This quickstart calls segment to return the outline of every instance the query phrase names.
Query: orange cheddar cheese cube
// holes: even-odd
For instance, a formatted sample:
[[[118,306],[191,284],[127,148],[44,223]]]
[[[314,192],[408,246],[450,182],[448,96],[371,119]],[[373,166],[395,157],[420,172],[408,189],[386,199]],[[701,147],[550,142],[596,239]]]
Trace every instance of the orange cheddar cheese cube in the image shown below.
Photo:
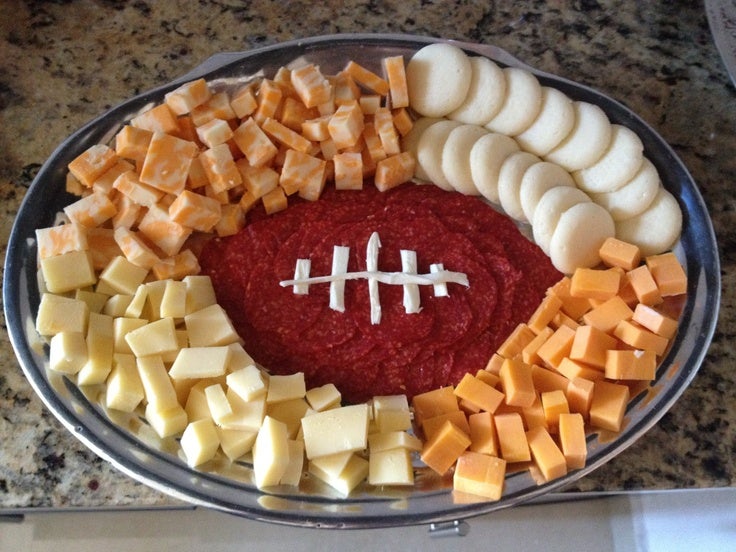
[[[245,214],[238,204],[226,204],[222,206],[220,221],[219,219],[214,229],[216,234],[221,237],[233,235],[239,232],[245,225]]]
[[[332,77],[333,97],[336,107],[353,101],[357,101],[361,98],[361,93],[360,89],[353,78],[348,74],[343,71]]]
[[[592,426],[602,429],[617,432],[621,430],[626,409],[630,396],[630,391],[628,386],[601,380],[594,382],[594,390],[589,412],[589,419]]]
[[[347,64],[344,71],[352,77],[355,81],[373,92],[382,96],[386,96],[390,91],[389,83],[383,78],[357,63],[351,60]]]
[[[193,109],[209,100],[211,96],[211,92],[207,83],[203,77],[183,84],[178,87],[174,90],[165,94],[165,102],[171,111],[177,115],[184,115],[190,113]]]
[[[628,345],[637,349],[652,351],[658,356],[662,356],[666,350],[669,343],[669,340],[652,332],[632,321],[628,320],[621,320],[614,330],[614,335]]]
[[[470,432],[468,421],[465,413],[461,409],[440,414],[433,417],[424,419],[421,426],[425,439],[430,440],[442,427],[446,421],[450,421],[458,428],[468,435]]]
[[[499,375],[502,389],[505,395],[505,403],[511,406],[525,407],[531,405],[534,401],[536,397],[536,392],[533,381],[532,374],[532,367],[517,358],[512,359],[506,358],[500,370]]]
[[[114,183],[118,176],[126,172],[135,170],[135,166],[131,163],[123,159],[119,159],[114,165],[94,181],[92,186],[92,190],[110,195],[114,187]]]
[[[587,324],[593,326],[602,331],[610,334],[622,320],[629,320],[633,315],[633,311],[626,303],[623,299],[618,296],[614,296],[583,315],[583,321]]]
[[[95,180],[115,165],[118,159],[116,152],[106,145],[97,144],[90,147],[68,164],[68,169],[73,176],[82,184],[88,188],[92,186]]]
[[[687,292],[687,276],[683,267],[673,252],[669,252],[647,257],[645,262],[656,282],[662,296],[670,296],[683,294]]]
[[[542,392],[540,398],[547,426],[550,433],[557,433],[558,428],[559,416],[565,413],[569,413],[569,405],[565,393],[561,390]]]
[[[249,117],[238,126],[233,133],[233,140],[245,156],[251,166],[257,167],[266,165],[276,156],[278,149],[273,143],[268,136],[260,127],[253,118]]]
[[[72,251],[83,251],[88,249],[87,232],[86,228],[76,223],[69,223],[35,230],[38,256],[41,260],[42,259],[66,253]]]
[[[244,119],[252,115],[257,108],[257,103],[251,86],[245,86],[234,93],[230,99],[230,104],[233,111],[237,118]]]
[[[159,132],[154,132],[142,166],[139,178],[141,182],[167,193],[178,194],[184,190],[192,159],[198,154],[198,147],[192,142]]]
[[[408,86],[407,83],[403,56],[388,56],[382,59],[383,68],[389,85],[389,97],[392,108],[405,108],[409,106]]]
[[[527,439],[530,450],[535,463],[546,481],[550,481],[566,475],[567,471],[567,462],[562,452],[552,438],[548,431],[541,427],[537,427],[529,430],[526,434]]]
[[[432,438],[425,442],[420,456],[422,461],[430,468],[441,475],[447,472],[460,456],[470,445],[470,438],[464,431],[448,420],[441,427]]]
[[[563,303],[561,298],[557,295],[553,293],[548,293],[542,300],[531,316],[528,322],[528,326],[535,334],[539,334],[547,329],[549,325],[562,307]]]
[[[562,360],[570,354],[576,331],[566,325],[562,325],[554,331],[554,333],[537,349],[537,354],[548,367],[557,368]]]
[[[505,413],[503,414],[495,414],[493,418],[499,443],[500,455],[507,463],[524,462],[531,460],[531,456],[522,418],[520,414],[516,413]]]
[[[607,360],[605,367],[605,375],[607,379],[622,380],[635,380],[650,381],[656,377],[657,357],[653,351],[649,350],[645,351],[641,350],[613,350],[608,351]]]
[[[522,322],[515,327],[514,329],[499,347],[497,351],[500,356],[507,358],[513,358],[520,357],[523,350],[534,338],[536,334],[526,325],[528,324]]]
[[[615,349],[617,345],[617,340],[612,336],[593,326],[583,325],[575,329],[575,334],[569,356],[571,360],[578,361],[594,367],[602,368],[606,362],[606,351],[610,349]]]
[[[190,249],[186,249],[173,256],[162,259],[153,266],[151,270],[155,277],[159,280],[169,279],[180,280],[187,276],[199,274],[200,268],[197,258]]]
[[[114,145],[116,153],[119,157],[131,160],[135,162],[139,170],[141,166],[153,133],[151,129],[135,126],[131,123],[122,127],[114,137]]]
[[[641,253],[638,246],[625,242],[614,237],[609,237],[603,243],[599,251],[599,255],[604,264],[610,267],[619,267],[627,271],[636,268],[641,263]]]
[[[288,199],[282,187],[279,186],[266,194],[261,198],[262,203],[267,214],[272,214],[278,212],[287,208],[288,204]]]
[[[619,272],[614,270],[602,270],[591,268],[584,268],[580,267],[576,269],[571,278],[570,289],[570,294],[574,297],[579,297],[602,301],[606,300],[617,294],[619,288],[621,276]]]
[[[563,413],[559,415],[558,428],[558,435],[560,447],[569,469],[580,469],[584,467],[587,459],[587,450],[585,429],[583,416],[578,413]]]
[[[172,220],[169,213],[169,209],[158,205],[152,205],[148,209],[138,224],[138,229],[149,241],[157,246],[164,253],[169,257],[178,253],[187,239],[192,234],[192,229]]]
[[[88,228],[99,226],[111,218],[116,214],[116,210],[115,206],[105,193],[93,192],[66,206],[63,210],[70,220]]]
[[[133,264],[148,269],[150,269],[160,260],[158,256],[136,233],[125,227],[117,227],[114,232],[114,238],[122,251],[126,259]]]
[[[328,80],[321,72],[319,68],[313,64],[308,64],[291,71],[290,77],[291,83],[295,91],[306,107],[310,108],[317,107],[330,101],[333,93],[332,86]]]
[[[312,147],[312,143],[301,135],[274,119],[269,117],[262,122],[262,129],[273,139],[287,147],[305,154],[310,151]]]
[[[321,116],[304,121],[301,126],[301,134],[308,140],[316,142],[322,142],[330,138],[328,127],[330,116]]]
[[[643,304],[652,306],[662,302],[662,295],[649,269],[646,265],[642,265],[626,273],[629,282],[639,302]]]
[[[554,331],[551,327],[545,327],[537,333],[537,335],[521,350],[521,358],[523,362],[532,365],[542,363],[542,359],[539,357],[538,352],[540,346],[550,338]]]
[[[532,373],[532,379],[534,386],[538,393],[559,390],[564,390],[567,388],[568,378],[554,370],[540,365],[533,364],[531,365]]]
[[[581,414],[586,421],[589,416],[589,412],[594,390],[594,381],[588,380],[577,376],[569,381],[566,393],[569,407],[571,412]]]
[[[116,208],[116,213],[112,220],[113,229],[122,226],[128,228],[134,227],[138,222],[144,209],[143,206],[133,201],[130,197],[121,193],[113,196],[113,202]]]
[[[381,107],[382,101],[382,96],[375,94],[363,94],[358,98],[358,102],[362,111],[366,115],[372,115]]]
[[[283,102],[282,110],[278,120],[286,127],[296,132],[301,132],[303,123],[308,120],[312,120],[319,115],[315,108],[308,108],[299,100],[292,97],[286,97]]]
[[[455,491],[477,495],[495,501],[501,498],[505,484],[506,462],[498,457],[467,450],[457,460],[455,471],[453,475],[453,487]]]
[[[376,133],[380,140],[383,150],[387,156],[395,155],[401,152],[398,134],[393,123],[393,117],[390,111],[386,108],[380,108],[375,112],[373,123]]]
[[[242,183],[242,178],[238,169],[229,146],[226,144],[221,144],[202,152],[199,157],[206,175],[214,192],[219,193],[227,191],[237,186]]]
[[[114,230],[109,228],[97,228],[87,228],[87,236],[88,250],[95,270],[102,270],[116,257],[122,256],[122,252],[114,238]]]
[[[328,123],[328,130],[331,138],[338,149],[344,149],[355,145],[358,141],[364,129],[364,115],[356,101],[341,105],[331,117]]]
[[[223,119],[228,121],[237,117],[231,106],[229,96],[225,91],[213,93],[206,102],[193,108],[190,115],[195,126],[200,126],[215,118]]]
[[[530,406],[522,408],[520,413],[524,421],[524,425],[527,430],[537,426],[547,428],[547,422],[541,400],[539,394]]]
[[[377,163],[387,157],[387,153],[384,149],[383,145],[374,125],[369,124],[364,126],[362,137],[363,142],[365,145],[365,149],[371,160]]]
[[[195,190],[209,185],[209,181],[199,157],[196,157],[192,159],[187,177],[186,187],[191,190]]]
[[[281,187],[287,195],[291,195],[304,188],[321,191],[326,183],[326,161],[305,153],[290,149],[286,153],[279,181]]]
[[[218,201],[188,190],[184,190],[174,201],[169,207],[169,213],[171,220],[183,226],[191,228],[198,231],[207,232],[213,228],[221,216],[221,205]]]
[[[257,107],[253,117],[258,123],[262,123],[269,118],[274,118],[279,115],[283,97],[283,92],[281,87],[276,83],[268,79],[264,79],[259,85],[256,97]]]
[[[678,327],[678,321],[661,313],[652,307],[642,304],[638,304],[635,308],[632,320],[656,334],[668,339],[672,339],[676,334]]]
[[[447,386],[436,389],[415,395],[412,399],[412,407],[414,411],[414,422],[421,427],[424,420],[448,412],[459,410],[457,397],[452,386]]]
[[[484,369],[481,369],[476,372],[475,377],[481,381],[495,388],[499,386],[500,382],[500,378],[495,374],[488,371]]]
[[[504,399],[504,395],[492,386],[485,383],[471,374],[465,374],[454,390],[455,395],[480,407],[482,410],[493,413],[498,407]]]
[[[377,189],[382,192],[409,181],[413,176],[416,164],[414,156],[407,151],[391,156],[377,162],[375,170],[375,184]]]
[[[603,367],[594,367],[586,365],[579,361],[574,360],[569,357],[564,357],[555,370],[569,380],[577,378],[582,378],[594,381],[605,378]]]
[[[246,187],[246,190],[251,193],[253,197],[257,199],[262,197],[276,188],[279,184],[279,173],[275,170],[269,167],[259,166],[250,166],[246,163],[241,163],[239,159],[237,164]]]
[[[567,315],[574,320],[578,320],[592,308],[590,300],[584,297],[573,297],[571,294],[571,277],[565,276],[554,285],[548,289],[548,293],[557,296],[562,303],[560,309]]]
[[[363,188],[363,168],[362,157],[360,153],[348,152],[343,152],[335,155],[332,159],[334,166],[334,180],[336,189],[341,190],[358,190]]]
[[[130,170],[125,172],[118,176],[114,182],[113,187],[136,204],[147,207],[154,205],[160,201],[164,195],[163,191],[143,183],[139,179],[135,171]]]
[[[152,132],[170,135],[176,135],[179,130],[179,126],[176,117],[165,103],[158,105],[143,113],[131,119],[130,123],[132,126]]]
[[[499,456],[499,451],[498,442],[495,425],[493,421],[493,415],[489,412],[485,411],[469,415],[468,418],[469,434],[471,442],[469,450],[480,453],[495,456]]]
[[[394,126],[402,137],[406,136],[412,129],[414,124],[413,120],[407,109],[403,108],[393,109],[392,112],[394,122]]]
[[[210,148],[225,143],[233,137],[233,131],[228,122],[221,119],[215,118],[200,126],[196,127],[196,132],[199,139],[203,144]]]

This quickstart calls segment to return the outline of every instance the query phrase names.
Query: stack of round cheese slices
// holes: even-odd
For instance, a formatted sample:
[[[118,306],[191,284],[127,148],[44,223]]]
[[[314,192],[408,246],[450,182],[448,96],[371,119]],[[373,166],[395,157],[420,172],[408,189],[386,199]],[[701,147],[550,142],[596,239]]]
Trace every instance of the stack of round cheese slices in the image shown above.
[[[605,238],[615,237],[638,246],[645,256],[669,250],[681,235],[682,214],[676,199],[663,186],[656,168],[645,155],[641,139],[627,127],[613,123],[599,106],[583,101],[575,101],[557,89],[542,85],[533,73],[520,67],[501,67],[489,58],[470,56],[451,43],[434,43],[419,50],[408,62],[406,70],[411,106],[419,117],[410,133],[404,138],[403,149],[416,155],[416,179],[465,194],[481,196],[502,208],[511,218],[531,225],[534,241],[549,255],[556,268],[569,274],[579,267],[591,267],[600,263],[598,251]]]

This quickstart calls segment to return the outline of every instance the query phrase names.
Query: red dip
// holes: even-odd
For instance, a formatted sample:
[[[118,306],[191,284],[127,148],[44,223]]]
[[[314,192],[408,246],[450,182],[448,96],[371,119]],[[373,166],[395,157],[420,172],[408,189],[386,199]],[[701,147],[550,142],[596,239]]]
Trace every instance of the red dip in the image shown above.
[[[520,233],[512,221],[477,198],[444,191],[434,186],[404,185],[382,194],[370,185],[361,191],[326,190],[319,202],[300,202],[275,215],[252,214],[250,223],[236,236],[208,241],[199,258],[203,273],[211,276],[218,300],[228,313],[252,357],[274,375],[304,372],[308,387],[334,383],[346,402],[362,402],[376,395],[405,394],[409,397],[442,386],[457,384],[465,373],[474,373],[486,366],[488,360],[518,323],[526,321],[539,304],[546,290],[562,277],[543,252]],[[350,247],[348,272],[366,271],[366,245],[373,231],[380,235],[378,271],[401,272],[400,249],[416,251],[419,274],[430,272],[430,264],[443,263],[445,270],[466,273],[470,286],[448,283],[449,296],[435,298],[432,285],[420,285],[421,312],[412,314],[404,312],[402,285],[378,284],[382,314],[380,324],[372,324],[367,280],[348,280],[345,284],[344,313],[329,307],[329,284],[311,284],[307,295],[294,294],[293,288],[279,283],[293,278],[297,259],[311,259],[311,276],[331,275],[334,245]]]

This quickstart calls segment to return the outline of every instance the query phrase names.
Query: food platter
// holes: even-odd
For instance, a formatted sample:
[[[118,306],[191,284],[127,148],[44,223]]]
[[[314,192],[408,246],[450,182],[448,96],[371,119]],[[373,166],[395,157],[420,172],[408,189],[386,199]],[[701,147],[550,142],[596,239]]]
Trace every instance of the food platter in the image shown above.
[[[543,84],[559,89],[571,98],[596,104],[616,123],[629,127],[641,138],[646,154],[659,171],[663,184],[678,200],[684,214],[682,235],[674,250],[688,274],[687,300],[680,317],[680,329],[651,386],[630,402],[624,428],[617,436],[593,435],[589,438],[587,467],[540,486],[525,472],[507,476],[505,494],[499,502],[460,499],[443,480],[423,473],[411,489],[360,489],[345,498],[308,481],[296,491],[291,487],[265,493],[254,487],[250,466],[226,462],[205,471],[188,468],[173,439],[161,440],[135,417],[111,415],[67,378],[48,370],[48,349],[35,332],[34,323],[39,301],[36,267],[35,229],[52,225],[56,214],[73,199],[65,191],[66,165],[91,145],[109,142],[125,122],[161,101],[166,93],[186,81],[204,76],[212,86],[227,89],[274,72],[280,67],[303,61],[316,63],[327,72],[337,72],[350,59],[378,72],[382,57],[401,55],[407,57],[436,39],[415,36],[366,34],[327,36],[289,42],[245,52],[219,54],[177,80],[133,98],[91,121],[63,142],[42,167],[24,199],[13,228],[7,252],[3,288],[6,319],[11,340],[28,381],[52,413],[86,446],[133,478],[173,496],[200,505],[254,519],[304,527],[355,528],[395,526],[452,521],[509,507],[560,489],[607,462],[637,440],[663,416],[693,379],[706,353],[716,323],[720,294],[720,275],[717,248],[711,223],[699,189],[676,154],[653,129],[624,105],[589,88],[530,68],[504,51],[491,46],[454,42],[469,54],[487,56],[501,65],[522,67],[532,71]]]

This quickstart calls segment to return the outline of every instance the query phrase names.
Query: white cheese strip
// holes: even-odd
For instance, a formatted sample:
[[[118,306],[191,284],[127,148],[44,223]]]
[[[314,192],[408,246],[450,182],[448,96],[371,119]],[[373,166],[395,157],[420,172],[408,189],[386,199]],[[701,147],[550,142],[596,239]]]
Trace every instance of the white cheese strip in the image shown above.
[[[439,282],[433,285],[433,292],[435,297],[445,297],[450,296],[445,282]],[[444,267],[442,263],[436,263],[430,265],[430,274],[436,274],[444,271]]]
[[[368,285],[371,314],[371,323],[375,325],[380,323],[381,317],[381,308],[378,284],[378,280],[374,278],[368,278]],[[381,246],[380,238],[377,232],[373,232],[370,237],[367,245],[366,258],[366,266],[367,270],[376,272],[378,268],[378,251]]]
[[[311,267],[311,259],[298,259],[296,265],[294,276],[294,280],[301,280],[309,278]],[[309,284],[304,283],[294,284],[293,291],[294,294],[305,295],[309,293]]]
[[[347,273],[337,276],[328,275],[308,278],[301,280],[285,280],[280,282],[281,287],[286,287],[304,283],[312,284],[329,283],[336,279],[350,280],[363,279],[374,279],[379,282],[390,285],[404,285],[408,284],[427,285],[435,285],[441,283],[454,283],[468,287],[469,283],[466,273],[443,270],[437,273],[413,274],[407,274],[400,272],[360,271]]]
[[[330,308],[339,312],[345,312],[344,300],[345,280],[344,276],[347,272],[350,248],[343,246],[334,246],[333,250],[332,271],[330,285]]]
[[[419,289],[418,284],[403,284],[403,303],[406,314],[417,313],[421,311]],[[412,250],[400,250],[402,266],[402,272],[406,274],[417,274],[417,259],[416,252]]]

